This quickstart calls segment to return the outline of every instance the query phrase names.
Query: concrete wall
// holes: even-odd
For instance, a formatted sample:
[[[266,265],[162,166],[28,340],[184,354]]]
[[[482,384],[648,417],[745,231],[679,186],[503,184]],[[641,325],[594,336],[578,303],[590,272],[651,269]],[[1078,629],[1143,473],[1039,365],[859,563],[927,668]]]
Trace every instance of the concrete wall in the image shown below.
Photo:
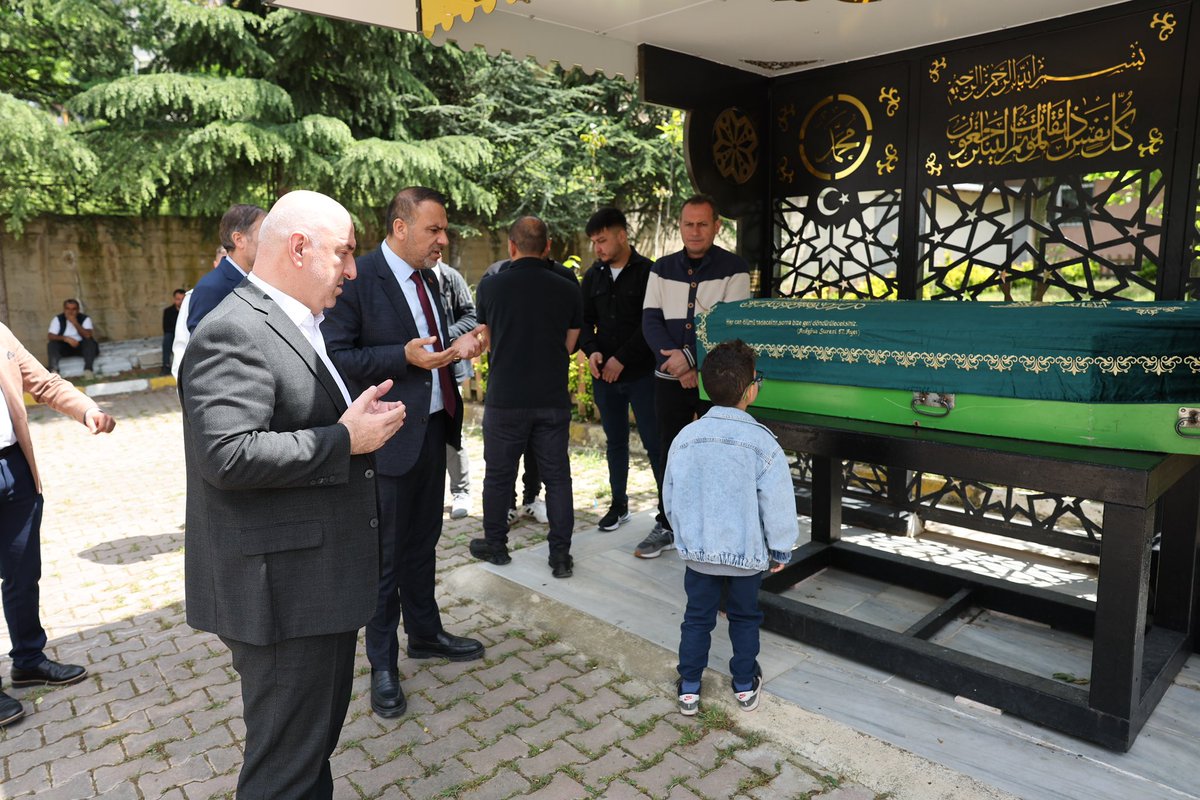
[[[211,267],[217,242],[216,220],[168,218],[46,217],[31,221],[20,238],[0,233],[0,317],[39,359],[45,359],[46,330],[52,317],[61,311],[62,301],[70,297],[80,299],[84,312],[93,317],[99,342],[161,335],[162,310],[171,302],[172,291],[177,287],[190,288]]]
[[[217,220],[162,217],[147,218],[91,217],[44,217],[31,221],[20,238],[0,232],[0,318],[40,360],[45,358],[46,331],[53,316],[61,311],[63,299],[78,298],[85,312],[94,318],[99,342],[160,336],[162,312],[176,287],[190,288],[211,266],[217,241]],[[447,262],[462,272],[470,285],[475,286],[488,265],[507,256],[507,237],[484,232],[473,237],[453,237]],[[580,235],[569,250],[583,256],[585,268],[593,259],[587,239]],[[361,255],[379,246],[376,240],[362,240],[358,249]]]

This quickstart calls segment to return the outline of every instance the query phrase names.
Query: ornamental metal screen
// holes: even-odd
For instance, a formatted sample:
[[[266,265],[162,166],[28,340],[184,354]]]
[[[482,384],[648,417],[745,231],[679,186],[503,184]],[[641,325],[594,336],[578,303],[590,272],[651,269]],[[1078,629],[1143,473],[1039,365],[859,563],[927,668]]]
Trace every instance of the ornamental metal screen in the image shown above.
[[[772,228],[762,259],[762,284],[779,297],[1033,302],[1200,299],[1200,156],[1195,99],[1200,21],[1192,20],[1193,3],[1133,3],[1026,29],[773,80],[767,114]],[[845,497],[883,506],[901,504],[926,519],[951,522],[1087,552],[1097,552],[1103,510],[1081,498],[1053,496],[917,473],[889,474],[884,466],[846,463],[844,473]],[[808,473],[805,457],[798,454],[795,473],[801,490]]]

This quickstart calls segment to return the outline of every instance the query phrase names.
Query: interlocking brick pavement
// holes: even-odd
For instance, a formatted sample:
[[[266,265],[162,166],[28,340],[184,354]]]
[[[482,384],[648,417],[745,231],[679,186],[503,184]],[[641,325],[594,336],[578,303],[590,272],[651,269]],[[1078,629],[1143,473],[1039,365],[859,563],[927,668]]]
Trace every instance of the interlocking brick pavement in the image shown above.
[[[108,398],[119,424],[112,436],[90,437],[82,427],[40,407],[30,414],[47,496],[43,538],[42,617],[50,638],[50,657],[89,666],[90,677],[78,686],[7,690],[28,709],[25,720],[0,731],[0,796],[61,800],[112,798],[195,800],[232,797],[244,738],[238,682],[224,647],[213,635],[192,630],[184,621],[182,567],[185,482],[178,406],[173,389]],[[448,629],[486,642],[487,659],[468,663],[402,660],[400,667],[411,710],[398,720],[381,720],[369,712],[369,667],[360,646],[351,708],[333,764],[336,797],[357,800],[552,798],[616,798],[835,797],[874,799],[874,795],[735,725],[738,721],[719,709],[690,719],[676,714],[669,687],[586,657],[558,638],[468,599],[439,596]],[[571,455],[578,529],[590,528],[609,507],[603,453],[579,448]],[[478,491],[470,518],[447,522],[438,552],[442,573],[471,562],[465,543],[480,532]],[[643,460],[631,473],[631,505],[647,511],[654,503],[653,482]],[[545,527],[524,519],[513,532],[512,547],[544,541]],[[476,488],[483,477],[482,444],[476,429],[467,438]]]

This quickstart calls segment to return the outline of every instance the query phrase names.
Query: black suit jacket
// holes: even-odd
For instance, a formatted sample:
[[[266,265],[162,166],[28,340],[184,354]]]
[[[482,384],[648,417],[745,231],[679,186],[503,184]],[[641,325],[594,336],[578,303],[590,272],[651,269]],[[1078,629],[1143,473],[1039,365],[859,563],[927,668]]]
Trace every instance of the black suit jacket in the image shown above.
[[[379,544],[374,465],[369,455],[351,456],[349,431],[337,422],[347,406],[335,382],[304,335],[266,294],[247,281],[209,314],[190,341],[177,384],[183,410],[187,495],[185,550],[185,590],[187,621],[193,627],[253,645],[266,645],[285,639],[353,631],[365,624],[376,609],[379,571]]]
[[[189,305],[187,324],[188,332],[193,332],[199,322],[245,279],[241,271],[225,256],[216,267],[203,276],[193,289]]]
[[[420,336],[412,313],[397,280],[379,248],[357,260],[357,279],[343,284],[343,291],[334,308],[326,310],[322,329],[330,358],[348,383],[352,396],[357,397],[366,387],[390,378],[396,382],[385,400],[404,402],[407,410],[404,425],[375,455],[379,470],[384,475],[401,476],[413,468],[420,453],[428,424],[428,413],[434,377],[432,372],[408,364],[403,350],[407,342]],[[448,346],[450,339],[440,292],[427,282],[434,277],[432,271],[424,270],[431,303],[437,303],[443,347]],[[460,448],[463,407],[457,385],[451,380],[457,401],[456,414],[448,430],[448,443]]]

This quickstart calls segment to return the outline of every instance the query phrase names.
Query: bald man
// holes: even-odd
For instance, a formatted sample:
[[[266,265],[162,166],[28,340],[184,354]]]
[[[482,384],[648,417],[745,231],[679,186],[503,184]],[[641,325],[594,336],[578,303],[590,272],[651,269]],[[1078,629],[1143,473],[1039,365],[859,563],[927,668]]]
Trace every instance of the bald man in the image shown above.
[[[331,798],[333,789],[329,758],[337,743],[350,699],[356,634],[374,612],[379,565],[374,452],[400,428],[405,414],[403,403],[382,401],[392,382],[367,387],[353,402],[340,375],[328,359],[320,330],[324,309],[334,305],[345,281],[355,279],[355,233],[349,213],[332,199],[313,192],[292,192],[279,199],[261,224],[255,271],[199,323],[183,357],[179,386],[183,415],[188,488],[185,569],[186,620],[195,628],[216,633],[230,650],[242,686],[246,739],[238,798]]]

